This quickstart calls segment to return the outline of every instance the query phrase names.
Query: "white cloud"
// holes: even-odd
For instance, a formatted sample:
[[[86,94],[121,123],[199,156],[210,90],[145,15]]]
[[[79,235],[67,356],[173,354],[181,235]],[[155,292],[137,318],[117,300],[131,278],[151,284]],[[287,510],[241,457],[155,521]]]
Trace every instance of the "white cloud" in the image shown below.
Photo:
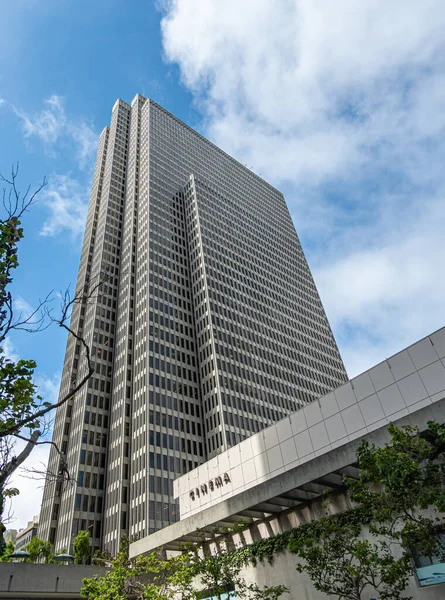
[[[444,201],[437,203],[436,223],[421,220],[413,226],[409,236],[395,234],[393,240],[385,239],[382,245],[376,244],[367,249],[353,249],[343,255],[337,254],[333,261],[325,256],[325,264],[315,271],[315,277],[333,327],[338,334],[344,358],[351,375],[357,374],[427,334],[444,325],[443,299],[445,295],[445,280],[440,274],[445,263],[445,248],[443,244],[443,233],[445,226]]]
[[[98,135],[90,125],[84,121],[78,123],[69,125],[68,130],[77,147],[77,155],[81,168],[91,168],[94,163],[93,162],[97,149]]]
[[[13,306],[15,312],[21,314],[21,318],[28,318],[34,311],[33,307],[23,298],[20,296],[18,296],[14,299]]]
[[[10,339],[11,338],[5,338],[5,339],[2,344],[2,348],[6,357],[10,360],[14,362],[17,362],[20,358],[17,352],[18,352],[17,349]]]
[[[162,35],[166,60],[178,63],[184,83],[192,92],[204,117],[205,133],[228,152],[283,189],[307,252],[350,373],[354,374],[443,324],[443,242],[445,187],[443,180],[443,156],[445,152],[445,11],[440,0],[353,1],[306,0],[275,2],[264,0],[226,1],[223,5],[215,0],[168,0],[163,5]]]
[[[58,399],[60,384],[60,380],[61,378],[60,373],[55,373],[51,378],[45,375],[41,375],[37,372],[36,376],[34,379],[38,389],[38,394],[47,402],[56,403]]]
[[[54,157],[58,146],[67,146],[74,145],[77,159],[81,168],[90,167],[96,150],[98,137],[92,125],[83,119],[75,119],[68,117],[65,110],[63,97],[54,94],[44,101],[44,108],[39,111],[29,114],[13,106],[16,114],[20,119],[25,138],[37,137],[41,139],[48,154]]]
[[[61,150],[68,151],[76,160],[76,166],[91,172],[97,147],[98,136],[91,123],[82,118],[76,119],[69,116],[66,111],[63,97],[54,94],[44,101],[44,107],[40,110],[29,114],[19,108],[11,106],[20,120],[25,139],[36,138],[42,142],[49,157],[54,158],[58,157]],[[53,174],[49,181],[49,186],[43,189],[39,197],[50,213],[43,225],[40,232],[41,236],[54,236],[67,231],[76,237],[82,233],[85,225],[89,195],[89,185],[84,185],[72,177],[71,172],[63,175]],[[84,174],[79,174],[81,180],[86,179]]]
[[[62,104],[62,98],[56,95],[54,95],[44,101],[45,108],[31,116],[15,108],[16,115],[21,119],[24,136],[29,137],[35,136],[40,137],[45,144],[50,146],[56,143],[64,128],[66,123],[66,116]]]
[[[63,232],[67,232],[76,237],[82,234],[85,226],[89,197],[88,189],[69,175],[63,175],[53,174],[49,179],[49,186],[42,191],[42,202],[50,214],[42,226],[40,233],[43,236],[49,237],[57,235]]]

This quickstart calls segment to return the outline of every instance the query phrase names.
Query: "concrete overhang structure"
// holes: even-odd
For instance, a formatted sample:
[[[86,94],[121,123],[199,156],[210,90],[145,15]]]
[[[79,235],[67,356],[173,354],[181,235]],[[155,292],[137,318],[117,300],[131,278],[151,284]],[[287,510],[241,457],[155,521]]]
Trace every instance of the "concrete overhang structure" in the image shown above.
[[[203,532],[213,533],[217,527],[228,527],[241,520],[255,525],[266,522],[274,524],[268,528],[270,536],[296,526],[295,512],[313,502],[328,490],[342,490],[342,475],[357,476],[356,450],[362,438],[381,446],[390,438],[386,427],[392,422],[399,426],[410,424],[424,430],[430,420],[445,422],[445,328],[442,328],[348,382],[335,390],[188,473],[175,481],[175,496],[179,497],[181,520],[130,545],[130,557],[146,554],[161,547],[167,550],[177,550],[183,542],[202,541]]]

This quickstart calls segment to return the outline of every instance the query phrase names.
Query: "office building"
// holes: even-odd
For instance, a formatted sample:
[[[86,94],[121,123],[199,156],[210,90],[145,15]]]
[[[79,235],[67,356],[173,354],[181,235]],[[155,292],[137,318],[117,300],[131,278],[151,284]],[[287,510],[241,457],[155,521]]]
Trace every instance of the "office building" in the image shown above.
[[[21,530],[16,534],[14,544],[15,542],[15,550],[23,550],[31,540],[31,539],[37,535],[38,528],[39,524],[39,515],[33,517],[32,521],[29,521],[26,527]]]
[[[39,534],[54,543],[56,549],[69,548],[78,529],[90,529],[93,547],[116,551],[122,531],[141,538],[178,520],[178,506],[173,496],[173,480],[347,381],[346,373],[325,313],[282,194],[154,102],[136,94],[131,106],[119,99],[113,107],[110,127],[101,132],[76,290],[102,282],[100,292],[87,302],[74,305],[71,326],[90,346],[97,371],[85,387],[57,411],[53,439],[63,454],[63,458],[52,448],[48,472],[57,473],[65,462],[73,481],[57,481],[49,477],[45,487]],[[66,394],[85,373],[81,344],[71,335],[67,343],[60,395]]]

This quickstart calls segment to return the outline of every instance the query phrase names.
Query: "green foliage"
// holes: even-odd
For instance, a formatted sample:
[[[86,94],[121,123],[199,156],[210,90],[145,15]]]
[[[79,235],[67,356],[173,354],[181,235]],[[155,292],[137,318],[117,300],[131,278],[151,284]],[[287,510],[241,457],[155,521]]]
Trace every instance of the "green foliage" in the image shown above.
[[[122,547],[112,563],[112,568],[104,577],[96,576],[89,578],[83,579],[83,586],[81,590],[81,596],[84,598],[100,600],[123,600],[127,597],[126,592],[125,584],[127,576],[130,576],[129,572],[128,553],[128,542],[123,549]]]
[[[23,230],[20,226],[20,221],[16,216],[13,216],[0,223],[0,306],[6,306],[9,300],[9,296],[7,291],[7,287],[12,281],[12,272],[18,267],[17,246],[18,241],[23,238]],[[7,313],[0,313],[0,324],[2,324]]]
[[[357,480],[347,478],[346,482],[352,500],[360,504],[369,516],[372,525],[371,530],[376,535],[383,535],[399,542],[406,548],[415,549],[426,555],[431,555],[437,545],[435,533],[442,524],[445,510],[445,426],[429,421],[427,430],[423,435],[419,435],[418,428],[409,426],[398,428],[391,424],[388,429],[391,435],[391,442],[380,448],[363,440],[357,451],[357,460],[361,477]]]
[[[40,538],[35,535],[27,545],[26,550],[30,556],[30,560],[33,562],[43,562],[47,563],[51,562],[52,556],[53,556],[52,552],[51,543]]]
[[[247,582],[242,575],[243,564],[234,550],[230,548],[230,538],[233,530],[224,536],[216,535],[212,541],[214,545],[214,550],[209,552],[207,542],[203,548],[200,544],[190,545],[185,553],[188,557],[187,562],[194,567],[195,575],[199,580],[200,588],[205,590],[205,596],[211,596],[220,599],[224,597],[251,600],[276,600],[289,590],[283,585],[260,587],[256,584]],[[202,592],[195,592],[190,598],[202,598]],[[235,526],[235,532],[240,531]]]
[[[247,584],[240,575],[241,567],[233,552],[225,551],[221,545],[217,554],[203,554],[201,544],[189,544],[184,546],[180,554],[168,559],[164,557],[162,552],[154,552],[148,556],[129,560],[128,555],[128,541],[126,541],[113,561],[111,570],[104,576],[85,579],[81,593],[83,598],[99,600],[124,600],[130,597],[142,600],[166,600],[177,598],[184,600],[198,600],[208,595],[221,598],[223,594],[228,594],[228,598],[234,597],[232,592],[236,588],[236,597],[252,600],[278,600],[287,589],[283,586],[260,588],[254,584]]]
[[[0,562],[12,562],[11,555],[16,550],[12,541],[9,541],[4,545],[3,552],[0,556]]]
[[[71,329],[68,324],[74,303],[83,302],[100,287],[101,281],[92,287],[86,286],[71,299],[68,290],[65,294],[60,318],[54,318],[48,308],[51,298],[51,294],[44,299],[30,315],[15,314],[14,300],[11,290],[14,274],[19,265],[18,256],[18,245],[23,236],[21,221],[22,216],[36,201],[36,197],[47,184],[46,177],[36,191],[31,192],[31,186],[22,194],[17,188],[17,180],[19,169],[18,163],[11,171],[9,179],[0,174],[0,181],[7,186],[3,190],[3,218],[0,218],[0,553],[3,548],[5,527],[2,518],[5,507],[5,499],[14,495],[12,490],[7,490],[7,484],[12,475],[27,458],[38,443],[41,433],[39,429],[45,415],[75,396],[76,392],[84,386],[94,371],[89,348],[84,339]],[[84,375],[69,391],[65,396],[52,403],[44,401],[38,394],[33,379],[36,364],[34,360],[13,360],[6,356],[5,343],[12,331],[38,332],[53,322],[56,323],[70,334],[75,336],[82,349],[87,365]],[[17,437],[28,442],[17,456],[13,452],[14,441]],[[67,469],[60,469],[55,478],[65,474]]]
[[[332,516],[319,519],[310,525],[308,538],[297,532],[290,544],[290,549],[304,561],[297,564],[297,570],[307,572],[317,590],[348,600],[360,600],[366,588],[375,588],[383,600],[399,600],[407,586],[411,573],[411,557],[413,552],[431,556],[438,551],[437,531],[442,527],[445,507],[445,426],[430,422],[427,431],[421,435],[418,429],[410,426],[400,428],[390,425],[388,429],[391,436],[390,442],[379,448],[363,439],[356,453],[360,479],[345,478],[351,499],[360,505],[354,521],[350,520],[351,510],[342,516]]]
[[[101,566],[105,566],[112,562],[113,558],[111,554],[108,550],[100,551],[101,550],[96,550],[93,557],[93,564],[95,564]]]
[[[37,430],[38,422],[33,416],[37,409],[44,404],[41,397],[36,394],[36,387],[32,380],[36,364],[34,360],[20,360],[16,362],[6,357],[4,350],[4,342],[9,331],[19,325],[13,317],[13,302],[9,288],[14,270],[18,267],[17,245],[23,234],[19,219],[11,212],[9,218],[0,222],[0,437],[1,445],[0,468],[0,552],[4,546],[3,533],[5,529],[2,519],[5,503],[5,498],[17,495],[18,489],[6,490],[7,481],[15,467],[13,461],[16,458],[9,455],[11,446],[6,437],[14,431],[18,432],[21,423],[26,424],[29,430]],[[13,171],[13,181],[15,176]]]
[[[129,544],[128,539],[124,538],[121,542],[120,550],[112,562],[112,567],[103,577],[97,576],[90,578],[84,579],[81,594],[83,598],[98,600],[125,600],[129,597],[144,600],[166,600],[173,597],[176,592],[181,591],[183,600],[193,597],[185,595],[191,583],[194,571],[186,562],[186,558],[181,555],[165,561],[159,553],[153,553],[146,557],[139,557],[131,561],[128,556]]]
[[[84,564],[90,559],[91,551],[91,536],[89,531],[80,530],[76,536],[74,540],[73,546],[75,561],[76,564]]]
[[[289,544],[293,537],[299,534],[302,529],[305,525],[276,535],[269,538],[259,540],[251,544],[243,546],[234,551],[235,559],[241,564],[250,564],[256,567],[258,562],[262,562],[266,560],[269,564],[273,564],[275,555],[287,550]]]
[[[0,436],[9,434],[12,428],[19,422],[27,420],[26,428],[33,429],[38,428],[39,423],[38,419],[34,420],[32,417],[42,405],[42,398],[36,394],[36,387],[32,380],[36,364],[34,360],[20,360],[16,363],[4,356],[3,349],[0,348]]]
[[[32,418],[37,409],[42,406],[42,398],[36,394],[36,387],[32,381],[36,364],[34,360],[19,360],[15,362],[5,357],[4,349],[0,347],[0,437],[8,435],[13,427],[25,420],[28,428],[33,429],[38,428],[38,421]],[[17,244],[23,237],[23,230],[20,226],[20,220],[14,215],[4,221],[0,221],[0,344],[4,342],[5,337],[14,326],[12,307],[12,298],[8,287],[12,282],[14,270],[19,266],[17,251]]]
[[[317,590],[344,600],[361,600],[366,589],[368,593],[377,589],[381,600],[400,600],[409,580],[410,557],[406,552],[399,558],[394,558],[389,544],[382,539],[371,542],[364,538],[367,532],[359,519],[350,519],[345,516],[349,513],[344,513],[342,519],[335,515],[322,517],[316,521],[316,527],[309,527],[306,535],[294,536],[289,545],[289,550],[297,555],[303,562],[297,563],[297,571],[306,572]]]
[[[442,514],[445,510],[445,426],[430,422],[426,433],[421,436],[416,428],[407,427],[399,429],[390,424],[391,441],[382,448],[362,442],[357,452],[357,460],[360,471],[360,480],[345,478],[352,499],[360,506],[344,513],[319,519],[273,537],[258,541],[235,551],[238,560],[243,564],[266,560],[272,563],[276,554],[288,548],[299,556],[298,569],[308,573],[316,589],[347,599],[359,599],[363,590],[373,587],[379,590],[380,597],[387,600],[401,598],[411,575],[411,551],[427,555],[438,554],[436,530],[443,526],[443,514],[430,515],[432,508]]]
[[[276,555],[289,549],[289,546],[311,538],[319,535],[319,530],[322,528],[317,519],[308,523],[304,523],[297,527],[276,535],[269,538],[259,540],[251,544],[237,548],[234,552],[236,559],[242,564],[251,564],[255,566],[260,562],[266,561],[272,564]],[[357,507],[346,512],[334,515],[331,517],[337,520],[340,528],[343,524],[354,523],[367,523],[369,520],[361,508]]]

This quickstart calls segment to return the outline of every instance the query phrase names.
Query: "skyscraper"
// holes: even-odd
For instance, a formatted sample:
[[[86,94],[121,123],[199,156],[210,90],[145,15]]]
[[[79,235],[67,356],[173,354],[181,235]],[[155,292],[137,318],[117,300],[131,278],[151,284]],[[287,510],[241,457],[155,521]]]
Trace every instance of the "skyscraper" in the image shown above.
[[[136,94],[131,106],[118,99],[113,108],[110,128],[103,129],[100,139],[76,289],[107,275],[99,294],[87,303],[74,305],[71,326],[90,346],[97,371],[82,390],[56,413],[53,439],[63,453],[74,483],[46,481],[38,534],[54,543],[56,548],[69,547],[78,529],[90,529],[94,546],[116,551],[121,532],[143,537],[179,518],[171,490],[175,478],[346,381],[347,375],[282,194],[154,102]],[[61,395],[82,377],[81,349],[73,336],[68,339],[61,385]],[[60,454],[52,447],[48,470],[55,474],[60,468]]]

